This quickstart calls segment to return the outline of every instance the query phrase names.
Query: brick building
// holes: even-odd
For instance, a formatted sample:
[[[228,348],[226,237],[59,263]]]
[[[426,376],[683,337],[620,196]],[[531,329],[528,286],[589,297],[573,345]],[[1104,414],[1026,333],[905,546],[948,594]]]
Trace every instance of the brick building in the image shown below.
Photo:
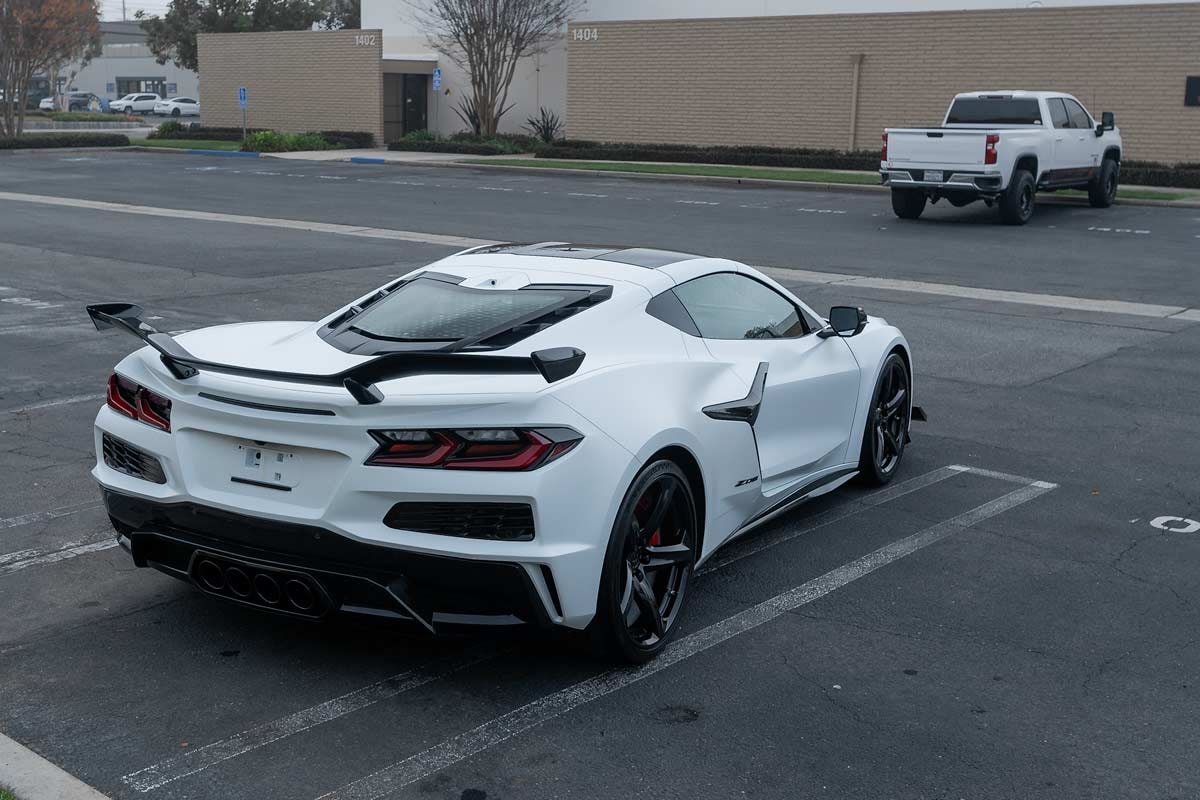
[[[589,0],[586,9],[547,52],[526,58],[516,73],[502,130],[516,130],[543,105],[564,116],[570,137],[609,141],[734,144],[873,149],[884,126],[937,125],[951,96],[961,90],[1018,88],[1063,90],[1077,95],[1094,115],[1113,110],[1125,135],[1129,157],[1167,161],[1200,161],[1200,97],[1187,97],[1188,78],[1200,87],[1200,2],[1148,2],[1141,0]],[[249,124],[292,131],[334,128],[368,130],[384,141],[425,126],[449,133],[464,127],[454,108],[469,90],[463,70],[431,50],[407,2],[362,0],[363,31],[204,35],[199,39],[206,123],[240,124],[236,87],[246,85],[250,93]],[[433,91],[433,70],[442,73],[442,86]]]

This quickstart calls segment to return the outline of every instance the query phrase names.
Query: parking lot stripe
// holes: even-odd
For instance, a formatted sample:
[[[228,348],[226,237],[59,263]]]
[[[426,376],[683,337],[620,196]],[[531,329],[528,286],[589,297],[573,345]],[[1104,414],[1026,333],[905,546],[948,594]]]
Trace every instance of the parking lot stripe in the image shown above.
[[[88,394],[50,400],[10,409],[4,410],[2,413],[20,414],[35,410],[88,401],[99,401],[104,399],[106,395],[100,394]]]
[[[797,527],[788,527],[756,534],[752,538],[735,540],[740,545],[728,544],[736,549],[725,552],[719,551],[698,570],[696,574],[704,574],[721,569],[737,561],[818,529],[924,488],[969,470],[959,465],[951,465],[906,480],[804,519],[803,524]]]
[[[498,652],[482,646],[461,655],[436,659],[420,667],[396,675],[333,699],[247,730],[225,739],[197,748],[122,777],[121,781],[139,792],[146,793],[266,745],[448,676],[494,657]]]
[[[298,220],[262,217],[193,210],[143,206],[111,202],[0,191],[0,200],[159,217],[250,225],[343,235],[408,241],[465,248],[498,243],[494,241],[437,234]]]
[[[319,800],[375,800],[430,776],[587,703],[606,696],[645,679],[665,669],[820,598],[891,563],[1050,491],[1054,485],[1035,481],[961,514],[894,542],[783,593],[668,645],[655,660],[636,668],[616,668],[555,692],[320,797]]]
[[[936,295],[1001,303],[1021,304],[1056,308],[1066,310],[1160,318],[1176,318],[1189,321],[1200,318],[1200,310],[1176,306],[1132,302],[1120,300],[1106,300],[955,285],[929,282],[821,272],[765,266],[755,267],[782,283],[812,283]]]
[[[107,532],[104,539],[88,543],[71,543],[61,548],[50,551],[32,551],[33,555],[26,555],[18,560],[12,560],[7,563],[0,563],[0,578],[30,567],[55,563],[91,553],[98,552],[116,547],[118,543],[111,532]],[[19,551],[19,553],[26,553],[30,551]],[[12,557],[18,554],[7,554]]]
[[[77,513],[99,507],[101,503],[97,501],[86,502],[63,506],[53,509],[25,514],[0,520],[0,530],[49,520]]]

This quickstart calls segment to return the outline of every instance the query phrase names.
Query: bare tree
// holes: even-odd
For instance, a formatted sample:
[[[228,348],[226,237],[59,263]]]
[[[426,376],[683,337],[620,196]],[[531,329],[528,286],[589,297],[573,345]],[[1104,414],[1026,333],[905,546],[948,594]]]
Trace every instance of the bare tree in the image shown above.
[[[520,59],[530,55],[545,52],[559,36],[568,20],[582,11],[585,0],[408,0],[426,32],[430,45],[465,70],[471,83],[473,107],[478,115],[480,134],[486,136],[495,135],[500,117],[505,111],[508,92]]]
[[[99,10],[97,0],[0,0],[0,84],[4,96],[0,103],[0,136],[14,138],[20,135],[24,126],[26,99],[30,83],[36,75],[52,72],[73,61],[89,59],[100,47]]]

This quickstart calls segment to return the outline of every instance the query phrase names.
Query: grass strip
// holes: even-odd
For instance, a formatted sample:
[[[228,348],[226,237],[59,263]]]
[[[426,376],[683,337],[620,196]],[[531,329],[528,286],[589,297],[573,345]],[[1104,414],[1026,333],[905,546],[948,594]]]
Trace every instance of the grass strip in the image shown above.
[[[131,144],[139,146],[181,149],[193,149],[214,150],[235,151],[240,149],[241,142],[234,141],[193,139],[131,139]]]
[[[546,159],[469,159],[462,163],[484,165],[507,165],[571,170],[735,178],[866,185],[878,185],[880,180],[878,174],[805,169],[749,167],[732,165],[680,164],[659,164],[635,162],[604,162]]]

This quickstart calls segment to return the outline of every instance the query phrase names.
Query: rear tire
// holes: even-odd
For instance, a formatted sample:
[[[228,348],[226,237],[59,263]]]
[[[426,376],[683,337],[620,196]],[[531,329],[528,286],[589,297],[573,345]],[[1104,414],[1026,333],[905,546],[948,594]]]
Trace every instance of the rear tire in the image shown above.
[[[891,192],[891,199],[894,212],[899,218],[914,220],[920,218],[926,206],[927,198],[923,191],[907,189],[897,189],[893,188]]]
[[[874,486],[881,486],[890,482],[898,470],[908,439],[912,402],[910,377],[904,359],[894,351],[885,360],[874,390],[866,422],[860,454],[859,473],[864,483]]]
[[[181,110],[178,108],[174,108],[172,111],[172,116],[177,117],[181,116]]]
[[[1036,189],[1034,178],[1027,170],[1016,170],[1007,191],[1002,195],[1000,202],[1000,215],[1003,222],[1009,225],[1024,225],[1032,218],[1033,214]]]
[[[603,657],[638,665],[649,661],[664,648],[680,616],[697,553],[698,533],[695,501],[685,473],[673,462],[662,458],[646,466],[633,481],[616,515],[605,557],[597,601],[596,615],[586,631],[592,651]]]
[[[1089,203],[1093,208],[1109,208],[1115,200],[1119,181],[1119,163],[1110,158],[1106,158],[1103,162],[1097,177],[1088,184]]]

